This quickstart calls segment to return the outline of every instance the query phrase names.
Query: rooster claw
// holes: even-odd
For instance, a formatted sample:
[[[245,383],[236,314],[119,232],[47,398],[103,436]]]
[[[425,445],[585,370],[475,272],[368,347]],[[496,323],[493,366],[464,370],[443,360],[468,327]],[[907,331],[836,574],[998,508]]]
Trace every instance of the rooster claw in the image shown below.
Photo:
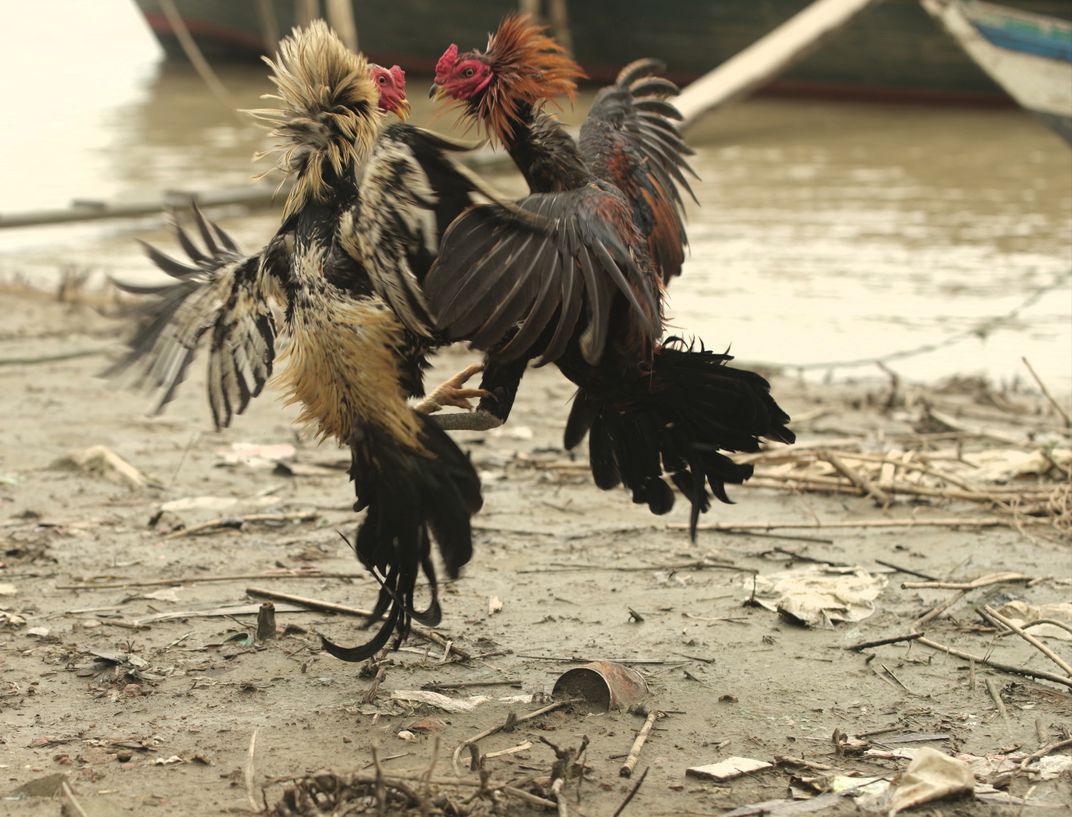
[[[472,364],[453,376],[436,388],[422,401],[415,407],[417,411],[428,414],[434,413],[446,406],[454,406],[471,412],[475,407],[468,401],[473,398],[482,399],[492,397],[491,393],[486,390],[477,388],[464,388],[464,384],[472,377],[485,369],[483,364]]]

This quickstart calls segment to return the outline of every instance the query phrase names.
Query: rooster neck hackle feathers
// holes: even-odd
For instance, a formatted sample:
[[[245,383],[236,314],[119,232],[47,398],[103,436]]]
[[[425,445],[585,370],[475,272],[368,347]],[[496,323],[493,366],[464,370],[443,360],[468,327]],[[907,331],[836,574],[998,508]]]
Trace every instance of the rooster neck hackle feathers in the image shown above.
[[[364,161],[374,143],[381,124],[382,114],[378,109],[378,90],[370,77],[369,66],[364,56],[350,51],[322,20],[315,20],[306,28],[297,28],[280,43],[276,59],[263,58],[271,70],[270,79],[278,92],[263,97],[281,102],[281,107],[249,111],[255,117],[269,125],[278,145],[260,156],[279,153],[277,165],[294,183],[286,203],[285,219],[311,201],[324,201],[336,180]]]
[[[571,102],[575,97],[577,80],[586,76],[580,67],[559,44],[546,34],[545,27],[538,25],[527,15],[514,15],[506,18],[489,38],[484,57],[495,76],[470,112],[480,119],[493,137],[506,146],[512,141],[516,127],[527,112],[541,103],[565,95]]]

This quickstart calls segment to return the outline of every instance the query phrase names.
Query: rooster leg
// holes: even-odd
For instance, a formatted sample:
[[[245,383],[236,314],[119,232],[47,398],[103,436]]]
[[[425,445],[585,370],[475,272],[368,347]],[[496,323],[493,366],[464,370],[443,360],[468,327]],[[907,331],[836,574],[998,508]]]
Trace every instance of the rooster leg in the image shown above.
[[[499,427],[503,425],[503,420],[490,412],[482,409],[466,412],[452,412],[432,415],[430,419],[442,430],[447,431],[459,430],[476,431],[485,431]]]
[[[438,411],[445,406],[453,406],[470,411],[474,408],[469,402],[469,398],[485,398],[491,396],[489,392],[483,389],[475,388],[464,388],[464,384],[472,377],[483,370],[483,364],[472,364],[456,374],[437,387],[423,400],[414,407],[420,413],[431,414]]]

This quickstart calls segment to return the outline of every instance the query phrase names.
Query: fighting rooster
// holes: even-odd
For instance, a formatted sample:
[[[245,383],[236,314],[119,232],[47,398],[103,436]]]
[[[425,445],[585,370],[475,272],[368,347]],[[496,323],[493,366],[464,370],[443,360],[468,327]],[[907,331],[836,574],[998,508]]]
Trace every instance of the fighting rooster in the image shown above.
[[[572,449],[588,434],[591,471],[598,486],[606,490],[623,483],[637,502],[660,514],[672,509],[674,484],[691,502],[690,527],[694,536],[699,514],[709,509],[708,489],[726,503],[725,484],[743,482],[753,471],[721,452],[754,452],[763,437],[792,443],[787,416],[770,396],[768,383],[756,373],[727,366],[730,357],[670,339],[662,343],[664,282],[679,272],[685,243],[679,186],[687,191],[685,149],[671,120],[680,116],[665,99],[675,91],[671,83],[651,75],[657,64],[644,60],[625,68],[615,85],[601,93],[578,146],[557,121],[541,108],[546,101],[572,94],[582,71],[552,39],[526,17],[509,17],[489,39],[487,49],[460,54],[453,44],[438,62],[433,93],[454,98],[468,117],[508,150],[533,191],[520,208],[557,226],[538,237],[492,207],[474,206],[450,227],[423,287],[440,331],[446,338],[468,340],[500,363],[539,357],[539,364],[552,362],[579,387],[566,427],[565,446]]]
[[[448,222],[473,203],[479,181],[456,169],[442,153],[459,147],[408,125],[382,129],[384,111],[406,112],[404,96],[377,92],[401,76],[396,72],[376,73],[363,58],[348,51],[323,23],[317,22],[281,41],[278,58],[270,65],[280,107],[258,113],[281,141],[279,165],[293,180],[280,229],[260,253],[244,257],[227,234],[195,212],[203,248],[178,227],[178,240],[192,263],[181,263],[148,246],[149,258],[178,283],[157,287],[122,287],[128,291],[155,296],[126,356],[114,370],[135,369],[149,386],[162,391],[161,406],[172,398],[204,335],[209,335],[209,400],[217,427],[226,426],[264,386],[275,363],[277,326],[288,339],[279,356],[282,368],[276,379],[291,401],[302,405],[300,420],[350,448],[357,509],[368,509],[353,542],[358,557],[382,584],[372,621],[387,617],[370,642],[351,649],[325,642],[326,649],[345,660],[363,660],[383,648],[394,634],[400,643],[413,620],[435,625],[440,618],[431,548],[434,539],[447,571],[453,578],[472,555],[470,518],[481,506],[480,482],[469,460],[431,418],[411,407],[406,398],[421,395],[425,353],[434,340],[427,331],[409,332],[396,316],[393,303],[376,292],[376,264],[390,263],[405,276],[414,265],[423,274]],[[435,173],[448,193],[420,198],[424,215],[414,215],[385,188],[397,174]],[[355,235],[354,214],[359,212],[363,230],[376,232],[374,251],[347,243]],[[428,578],[432,602],[423,612],[414,607],[414,590],[420,571]],[[418,296],[411,308],[422,309]]]

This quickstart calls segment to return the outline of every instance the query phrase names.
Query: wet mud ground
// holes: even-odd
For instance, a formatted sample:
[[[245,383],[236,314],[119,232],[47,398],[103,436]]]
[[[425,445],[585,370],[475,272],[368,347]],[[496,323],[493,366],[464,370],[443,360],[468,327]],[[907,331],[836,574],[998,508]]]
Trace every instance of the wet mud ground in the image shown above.
[[[1072,730],[1072,698],[1065,689],[902,642],[855,653],[847,644],[909,632],[912,621],[951,592],[900,588],[911,577],[878,564],[880,559],[935,577],[965,579],[1012,569],[1040,580],[979,590],[927,625],[928,638],[1018,666],[1055,669],[1043,655],[1018,638],[996,638],[974,612],[977,604],[1015,596],[1036,604],[1068,600],[1072,578],[1069,541],[999,528],[826,529],[782,532],[800,539],[701,531],[696,542],[670,524],[686,521],[684,502],[667,518],[654,518],[619,491],[601,492],[559,446],[571,386],[550,368],[529,372],[508,428],[487,434],[457,433],[481,472],[486,506],[475,520],[475,557],[460,579],[444,588],[442,634],[476,657],[444,663],[444,649],[412,638],[404,651],[388,655],[376,696],[366,701],[373,679],[319,651],[319,632],[346,643],[359,640],[358,619],[315,612],[277,612],[278,638],[251,643],[255,616],[189,614],[254,601],[244,591],[254,586],[360,607],[371,606],[377,589],[370,578],[260,578],[206,581],[214,577],[290,571],[361,572],[338,532],[351,533],[356,521],[341,450],[298,437],[276,394],[268,390],[227,432],[211,432],[200,366],[164,416],[146,418],[144,397],[93,376],[105,358],[85,357],[17,365],[9,360],[111,345],[125,324],[46,296],[6,293],[2,323],[0,474],[0,717],[0,814],[53,815],[70,800],[13,794],[28,783],[62,773],[85,814],[210,815],[248,811],[247,754],[255,731],[254,785],[320,770],[369,771],[374,746],[385,771],[425,771],[439,742],[436,776],[454,776],[449,755],[462,741],[516,714],[537,710],[561,673],[581,658],[629,661],[650,684],[649,706],[665,711],[641,752],[637,771],[651,770],[624,815],[715,815],[749,803],[788,797],[791,778],[815,772],[784,764],[721,784],[685,776],[686,768],[738,755],[769,761],[786,756],[870,775],[894,775],[907,761],[860,755],[831,739],[836,731],[882,750],[926,745],[951,753],[1033,752]],[[531,748],[485,760],[492,781],[547,777],[556,757],[540,737],[565,748],[588,738],[586,782],[565,786],[573,814],[611,816],[634,784],[617,772],[644,718],[627,712],[593,714],[564,708],[479,742],[484,754],[531,742]],[[800,562],[785,551],[887,574],[874,616],[830,629],[804,629],[760,607],[746,606],[752,573],[769,574]],[[979,507],[953,503],[934,507],[898,502],[882,511],[871,500],[743,487],[731,492],[738,504],[715,507],[705,520],[739,524],[980,515]],[[775,376],[775,394],[792,415],[817,418],[798,427],[801,444],[901,429],[903,422],[867,407],[868,386],[825,386]],[[1033,804],[1005,806],[964,799],[927,805],[925,814],[1057,814],[1069,807],[1072,788],[1067,777],[1045,782],[1014,776],[1007,790]],[[52,464],[92,445],[104,445],[146,475],[151,483],[140,489]],[[297,474],[225,462],[219,452],[238,442],[295,445]],[[491,696],[467,713],[391,700],[392,692],[482,681],[496,685],[440,690],[453,697]],[[310,519],[183,535],[183,530],[219,517],[305,513]],[[163,503],[193,496],[238,500],[226,508],[160,511]],[[431,384],[472,360],[458,350],[439,356]],[[506,798],[500,814],[545,814],[540,807]],[[822,813],[858,813],[852,798],[843,798]],[[179,610],[188,614],[131,628],[131,622]],[[266,786],[268,805],[280,799],[282,782]],[[987,683],[995,686],[1006,712],[999,711]],[[533,694],[532,703],[495,699]],[[129,585],[69,590],[88,583]],[[461,774],[474,780],[464,753]],[[1068,642],[1050,642],[1067,657]],[[736,568],[697,566],[705,560]]]

